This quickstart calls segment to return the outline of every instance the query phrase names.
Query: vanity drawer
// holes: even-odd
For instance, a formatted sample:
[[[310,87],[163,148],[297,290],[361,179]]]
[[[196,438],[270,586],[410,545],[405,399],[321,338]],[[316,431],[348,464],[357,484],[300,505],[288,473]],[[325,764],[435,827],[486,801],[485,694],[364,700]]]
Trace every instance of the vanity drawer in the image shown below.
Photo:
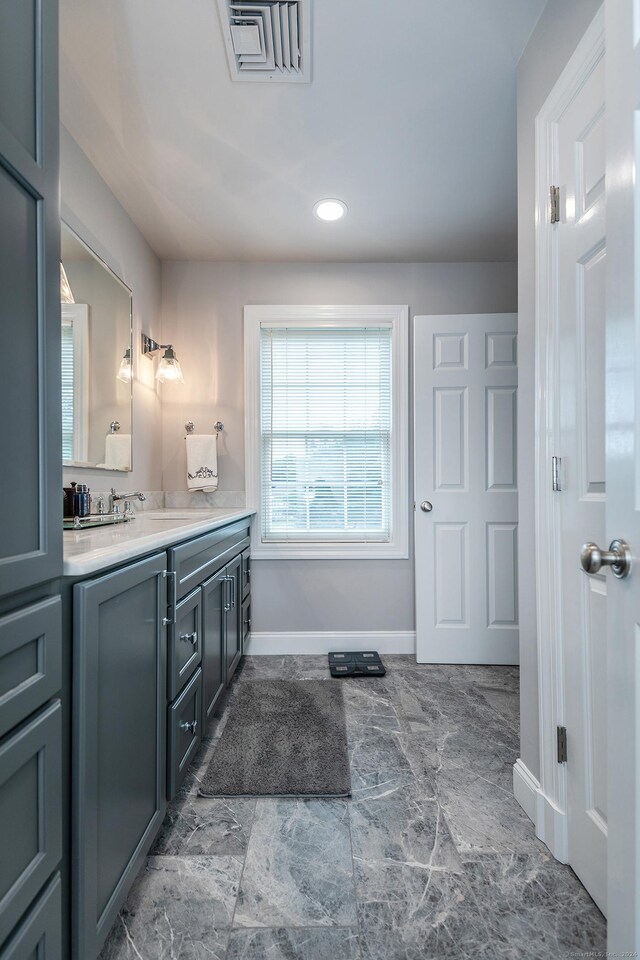
[[[180,696],[169,708],[169,736],[167,792],[169,800],[173,799],[183,781],[189,766],[202,740],[202,670],[199,669]]]
[[[61,688],[61,602],[58,596],[20,609],[0,618],[0,738],[45,703]]]
[[[248,520],[243,520],[169,549],[169,568],[176,573],[176,599],[180,600],[232,559],[249,545],[250,524]]]
[[[29,958],[35,960],[61,960],[62,956],[61,926],[62,916],[60,875],[56,874],[45,890],[20,923],[7,943],[0,950],[0,960],[25,960]]]
[[[250,549],[245,549],[242,554],[242,593],[243,599],[247,597],[250,592],[250,572],[251,574],[250,565],[251,562],[250,557]]]
[[[168,700],[173,700],[196,670],[202,660],[202,595],[199,587],[179,603],[176,610],[176,623],[170,625],[169,631],[168,684]]]
[[[62,831],[61,714],[60,701],[56,701],[0,744],[0,852],[0,944],[4,941],[14,926],[17,918],[24,914],[60,861],[62,853]]]
[[[242,608],[242,636],[243,640],[242,647],[242,652],[246,653],[246,645],[251,629],[251,601],[249,596],[243,601]]]

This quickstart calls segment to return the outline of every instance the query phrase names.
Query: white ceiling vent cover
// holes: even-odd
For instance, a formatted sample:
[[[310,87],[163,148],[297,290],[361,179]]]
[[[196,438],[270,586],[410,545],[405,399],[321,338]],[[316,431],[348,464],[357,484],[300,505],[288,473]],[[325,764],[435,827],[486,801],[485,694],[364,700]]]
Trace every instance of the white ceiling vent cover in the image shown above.
[[[246,81],[297,82],[310,83],[310,0],[250,0],[244,4],[236,0],[218,0],[219,10],[232,80]]]

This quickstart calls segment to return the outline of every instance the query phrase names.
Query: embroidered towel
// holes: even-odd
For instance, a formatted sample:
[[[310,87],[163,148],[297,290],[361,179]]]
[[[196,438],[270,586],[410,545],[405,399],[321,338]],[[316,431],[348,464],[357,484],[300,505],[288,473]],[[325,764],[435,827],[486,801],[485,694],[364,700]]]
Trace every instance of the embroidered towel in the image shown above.
[[[217,435],[202,435],[188,435],[186,439],[187,461],[187,486],[190,491],[200,490],[204,492],[216,492],[218,485],[217,447]]]
[[[112,470],[131,471],[131,435],[127,434],[113,433],[115,434],[107,434],[105,440],[105,460],[103,464],[98,464],[97,466]]]

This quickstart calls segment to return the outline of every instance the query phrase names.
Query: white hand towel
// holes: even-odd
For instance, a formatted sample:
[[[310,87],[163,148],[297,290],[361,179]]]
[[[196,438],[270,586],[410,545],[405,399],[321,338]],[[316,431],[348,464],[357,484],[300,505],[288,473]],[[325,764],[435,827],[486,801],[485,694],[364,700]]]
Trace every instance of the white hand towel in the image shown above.
[[[204,492],[216,492],[218,485],[217,447],[217,435],[198,435],[194,434],[186,436],[187,464],[187,486],[190,491],[200,490]]]
[[[114,433],[106,435],[105,442],[105,461],[104,466],[108,469],[126,471],[131,471],[131,434],[126,434]]]

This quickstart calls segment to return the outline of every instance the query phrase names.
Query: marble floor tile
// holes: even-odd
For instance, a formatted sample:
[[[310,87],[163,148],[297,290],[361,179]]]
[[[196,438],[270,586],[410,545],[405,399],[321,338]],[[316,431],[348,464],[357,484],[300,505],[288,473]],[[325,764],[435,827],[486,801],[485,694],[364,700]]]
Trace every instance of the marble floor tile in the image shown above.
[[[235,798],[217,799],[190,796],[180,803],[170,805],[161,830],[152,850],[155,855],[185,856],[190,855],[222,855],[245,856],[256,800]]]
[[[178,798],[172,803],[143,875],[138,879],[100,957],[105,960],[455,960],[556,960],[568,954],[604,950],[606,923],[570,869],[553,861],[513,796],[512,766],[519,753],[518,668],[419,664],[410,656],[385,654],[386,677],[340,681],[344,696],[353,792],[350,800],[212,799],[198,797],[196,792],[243,682],[258,679],[330,679],[326,657],[246,657],[212,723]]]
[[[394,862],[431,870],[462,872],[462,866],[438,802],[397,792],[386,800],[366,800],[349,804],[353,857],[361,861],[379,861]]]
[[[364,861],[354,858],[362,954],[363,960],[480,960],[489,960],[492,956],[488,933],[483,918],[463,876],[458,873],[430,869],[415,865],[397,863]]]
[[[494,710],[503,717],[511,729],[515,733],[519,733],[520,720],[520,703],[519,692],[495,687],[477,686],[478,691]]]
[[[464,665],[455,665],[449,668],[450,672],[449,678],[453,683],[472,684],[507,689],[513,692],[519,692],[519,666],[487,665]]]
[[[360,960],[359,940],[357,927],[309,928],[287,929],[237,929],[231,932],[226,960]]]
[[[224,960],[243,862],[234,857],[149,857],[144,870],[134,885],[119,918],[100,955],[100,960],[174,960],[178,957],[182,960]]]
[[[480,853],[510,853],[514,851],[537,854],[546,850],[543,844],[536,838],[533,825],[515,799],[512,792],[467,768],[442,769],[437,777],[438,796],[456,847],[463,857]]]
[[[465,864],[465,873],[496,949],[496,957],[517,958],[521,960],[553,960],[565,956],[604,956],[606,949],[606,921],[569,867],[559,863],[547,853],[537,856],[514,854],[506,856],[482,856]]]
[[[239,893],[234,924],[247,927],[347,926],[356,923],[347,802],[336,800],[283,800],[258,800]]]
[[[376,797],[384,797],[413,782],[416,778],[409,761],[399,741],[397,733],[392,730],[368,730],[360,728],[349,728],[348,738],[351,772],[352,800],[372,799]],[[431,785],[428,792],[433,793],[434,789]]]

